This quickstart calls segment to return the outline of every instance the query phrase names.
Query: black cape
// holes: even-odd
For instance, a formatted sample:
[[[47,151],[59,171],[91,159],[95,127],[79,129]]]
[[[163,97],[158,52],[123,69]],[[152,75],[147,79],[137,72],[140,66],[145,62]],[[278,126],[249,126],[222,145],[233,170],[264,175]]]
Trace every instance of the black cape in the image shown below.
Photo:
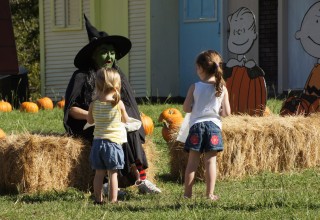
[[[92,143],[94,127],[83,130],[84,125],[86,124],[86,120],[76,120],[69,116],[70,107],[74,106],[79,107],[87,111],[91,102],[94,88],[95,70],[83,71],[78,70],[73,73],[66,90],[65,97],[64,119],[63,121],[66,132],[70,135],[83,138]],[[141,162],[143,168],[147,170],[148,166],[147,159],[144,151],[142,145],[145,141],[145,135],[143,127],[142,125],[138,131],[130,132],[127,133],[127,138],[128,142],[123,144],[123,147],[125,159],[125,164],[124,169],[120,171],[123,176],[127,176],[127,185],[133,185],[135,181],[135,177],[130,172],[130,165],[134,163],[138,160]],[[129,117],[141,120],[139,109],[130,85],[126,77],[120,69],[119,67],[115,67],[118,71],[121,77],[121,99],[124,104]],[[120,181],[118,185],[121,185]]]

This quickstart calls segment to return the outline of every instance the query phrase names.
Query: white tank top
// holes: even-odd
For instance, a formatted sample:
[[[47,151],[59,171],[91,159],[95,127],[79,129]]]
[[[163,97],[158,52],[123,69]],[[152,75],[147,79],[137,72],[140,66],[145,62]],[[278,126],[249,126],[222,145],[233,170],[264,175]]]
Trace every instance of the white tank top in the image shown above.
[[[221,130],[222,128],[221,118],[219,114],[219,113],[221,106],[222,100],[224,95],[223,91],[220,97],[216,97],[215,94],[215,88],[213,84],[210,84],[201,82],[197,82],[196,84],[195,82],[195,88],[193,94],[194,102],[192,107],[192,111],[190,117],[190,124],[189,122],[190,128],[193,124],[206,121],[211,121],[217,125]]]

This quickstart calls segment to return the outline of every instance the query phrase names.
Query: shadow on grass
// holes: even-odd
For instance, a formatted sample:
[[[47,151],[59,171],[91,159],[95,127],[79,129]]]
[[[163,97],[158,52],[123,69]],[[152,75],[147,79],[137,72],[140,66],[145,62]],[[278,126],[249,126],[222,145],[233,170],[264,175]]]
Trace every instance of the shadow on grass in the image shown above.
[[[183,181],[182,176],[174,176],[169,173],[163,173],[165,174],[161,174],[157,175],[157,179],[158,179],[164,182],[168,182],[172,183],[183,184]]]
[[[220,202],[212,202],[207,200],[186,202],[183,198],[181,201],[176,201],[171,204],[165,205],[145,206],[137,206],[129,204],[125,204],[121,206],[108,206],[105,208],[109,208],[115,211],[124,211],[124,210],[132,212],[146,212],[159,211],[178,210],[182,210],[186,209],[193,210],[209,210],[213,208],[217,208],[224,211],[229,212],[257,212],[262,210],[273,209],[286,209],[299,210],[303,209],[314,210],[320,210],[320,203],[306,204],[289,204],[285,205],[281,204],[238,204],[237,205],[231,204],[230,205],[226,204],[220,204]]]
[[[73,188],[69,188],[68,190],[64,191],[58,191],[54,190],[49,192],[42,192],[30,194],[5,194],[9,199],[10,200],[15,202],[34,203],[38,203],[56,201],[68,201],[72,202],[82,200],[86,199],[85,198],[85,192],[83,192]]]

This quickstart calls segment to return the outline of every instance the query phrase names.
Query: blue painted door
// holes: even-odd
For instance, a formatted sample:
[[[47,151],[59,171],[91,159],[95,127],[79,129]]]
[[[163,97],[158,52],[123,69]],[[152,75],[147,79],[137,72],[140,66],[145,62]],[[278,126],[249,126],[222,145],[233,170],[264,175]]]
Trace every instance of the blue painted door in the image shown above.
[[[195,59],[200,52],[204,50],[213,49],[221,53],[221,29],[220,25],[221,9],[221,0],[179,0],[179,18],[180,23],[179,50],[179,76],[180,96],[185,97],[190,84],[191,84],[199,80],[195,70]]]

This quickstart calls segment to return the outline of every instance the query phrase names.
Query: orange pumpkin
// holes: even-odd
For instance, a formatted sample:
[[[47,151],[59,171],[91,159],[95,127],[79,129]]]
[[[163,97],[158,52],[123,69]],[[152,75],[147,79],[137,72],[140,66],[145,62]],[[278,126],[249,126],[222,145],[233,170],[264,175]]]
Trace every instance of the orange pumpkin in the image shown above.
[[[57,103],[57,107],[61,109],[64,109],[65,103],[65,99],[63,99],[58,102]]]
[[[0,103],[0,112],[11,112],[12,110],[12,105],[8,102],[1,100]]]
[[[48,97],[44,97],[42,98],[41,98],[37,100],[37,104],[40,110],[41,109],[48,110],[52,110],[53,108],[53,101]]]
[[[0,128],[0,139],[4,139],[6,136],[5,132]]]
[[[183,121],[183,117],[181,113],[178,109],[174,108],[167,108],[169,109],[165,109],[160,115],[158,121],[163,123],[162,131],[162,135],[165,141],[168,142],[171,140],[172,140],[172,135],[178,131]]]
[[[150,119],[152,118],[148,116],[141,112],[140,114],[143,127],[146,135],[149,135],[153,133],[154,128],[154,124],[152,119]]]
[[[33,102],[25,102],[21,103],[20,107],[20,111],[32,113],[37,113],[39,110],[39,108],[37,104]]]
[[[229,100],[232,114],[247,114],[251,115],[262,116],[264,111],[264,106],[266,106],[267,95],[266,86],[265,80],[263,76],[264,74],[262,69],[257,66],[251,69],[244,67],[237,66],[230,68],[226,68],[224,77],[226,82],[226,86],[229,94]]]
[[[167,142],[169,142],[173,140],[173,138],[177,132],[178,132],[180,127],[176,126],[169,125],[169,126],[166,124],[164,124],[161,131],[163,139]]]
[[[160,115],[158,121],[164,123],[165,123],[171,126],[172,127],[180,127],[183,120],[183,117],[181,113],[178,109],[174,108],[167,108],[169,109],[165,109]]]

